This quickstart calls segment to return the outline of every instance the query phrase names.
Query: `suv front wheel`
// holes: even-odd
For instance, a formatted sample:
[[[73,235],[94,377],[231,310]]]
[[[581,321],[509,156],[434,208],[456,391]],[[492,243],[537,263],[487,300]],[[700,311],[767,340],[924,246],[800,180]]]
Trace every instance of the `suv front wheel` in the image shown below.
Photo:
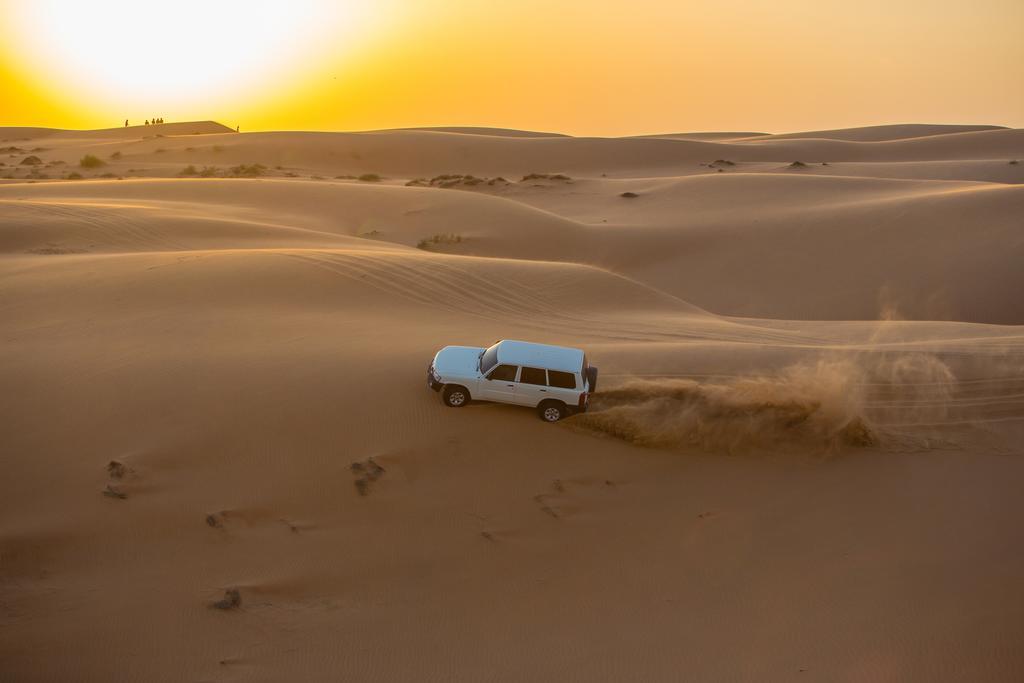
[[[538,413],[540,418],[546,422],[555,422],[559,421],[568,415],[568,410],[566,405],[558,401],[545,401],[538,406]]]
[[[468,390],[461,386],[457,385],[447,385],[444,389],[442,396],[445,405],[452,407],[463,407],[469,402],[470,398]]]

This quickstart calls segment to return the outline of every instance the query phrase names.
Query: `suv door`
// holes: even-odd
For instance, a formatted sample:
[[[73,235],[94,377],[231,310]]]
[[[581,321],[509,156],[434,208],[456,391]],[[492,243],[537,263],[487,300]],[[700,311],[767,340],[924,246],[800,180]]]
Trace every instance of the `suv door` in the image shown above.
[[[533,407],[537,406],[543,399],[548,397],[546,370],[538,368],[523,366],[521,369],[515,398],[517,403]]]
[[[514,365],[501,364],[496,366],[479,382],[478,397],[483,400],[495,401],[509,403],[516,403],[515,397],[517,388],[516,380],[519,368]]]
[[[548,393],[552,398],[556,398],[564,402],[571,407],[577,407],[582,385],[574,373],[549,370],[548,375],[549,384]]]

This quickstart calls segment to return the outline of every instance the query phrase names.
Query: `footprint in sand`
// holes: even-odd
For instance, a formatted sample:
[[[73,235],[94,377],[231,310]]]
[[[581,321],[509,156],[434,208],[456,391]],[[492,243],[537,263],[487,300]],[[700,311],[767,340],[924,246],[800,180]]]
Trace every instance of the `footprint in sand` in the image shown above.
[[[350,467],[354,477],[354,484],[358,492],[361,496],[365,496],[369,495],[372,485],[387,471],[370,457],[366,461],[360,462],[354,462]]]
[[[538,494],[532,498],[537,502],[542,512],[556,519],[561,519],[576,506],[570,503],[569,486],[578,487],[590,487],[600,484],[604,490],[613,490],[617,483],[609,479],[602,479],[586,478],[573,480],[554,479],[550,486],[550,492]]]
[[[205,523],[210,527],[216,529],[226,529],[230,521],[237,520],[243,522],[246,527],[263,527],[278,523],[283,524],[292,534],[298,534],[311,528],[311,524],[299,523],[283,517],[275,517],[271,511],[257,508],[244,510],[224,510],[212,513],[208,513],[205,517]]]
[[[239,609],[241,605],[241,595],[239,590],[234,588],[225,590],[224,598],[214,602],[209,606],[216,609],[225,610]]]
[[[129,467],[125,464],[116,460],[112,460],[107,464],[106,469],[110,480],[119,482],[135,472]],[[108,483],[101,493],[107,497],[122,500],[127,498],[127,494],[118,486],[112,483]]]

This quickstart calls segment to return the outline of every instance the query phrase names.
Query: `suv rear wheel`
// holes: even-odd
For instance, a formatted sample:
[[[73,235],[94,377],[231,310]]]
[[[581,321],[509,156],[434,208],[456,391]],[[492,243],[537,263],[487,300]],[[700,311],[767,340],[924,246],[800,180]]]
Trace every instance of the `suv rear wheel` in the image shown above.
[[[470,398],[468,390],[461,386],[457,385],[446,385],[442,395],[445,405],[452,407],[463,407],[469,402]]]
[[[545,401],[538,406],[538,413],[540,418],[546,422],[555,422],[559,421],[568,415],[568,411],[567,407],[564,403],[557,401]]]

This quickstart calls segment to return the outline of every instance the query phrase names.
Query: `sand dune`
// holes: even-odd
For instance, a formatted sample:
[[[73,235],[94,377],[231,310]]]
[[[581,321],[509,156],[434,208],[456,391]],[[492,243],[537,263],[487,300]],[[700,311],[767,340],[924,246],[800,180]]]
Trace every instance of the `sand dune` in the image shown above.
[[[854,128],[827,130],[765,135],[774,139],[801,139],[814,138],[862,142],[878,142],[968,132],[1005,129],[1000,126],[978,125],[895,124]]]
[[[95,132],[12,132],[0,187],[0,429],[4,435],[0,512],[0,674],[3,680],[753,680],[1016,680],[1024,676],[1018,519],[1024,512],[1024,325],[1021,222],[1020,131],[903,126],[816,138],[734,141],[536,137],[498,130],[240,134],[191,123]],[[602,373],[594,411],[560,425],[544,425],[527,409],[490,404],[447,410],[424,385],[426,363],[444,344],[485,344],[503,337],[582,346]],[[508,183],[411,188],[406,181],[448,173],[506,175]],[[183,166],[264,164],[260,177],[177,177]],[[787,164],[826,149],[860,161],[800,169]],[[73,166],[84,153],[107,160],[97,170]],[[380,183],[333,176],[383,173]],[[529,171],[572,176],[520,180]],[[28,153],[40,156],[39,167],[20,167]],[[373,480],[356,484],[372,461]]]
[[[403,129],[398,130],[429,131],[475,135],[482,135],[504,137],[568,137],[565,134],[490,127],[464,126],[460,127],[456,126],[437,126],[433,127],[423,127]]]
[[[482,256],[587,263],[629,277],[706,309],[729,315],[809,319],[874,319],[885,313],[916,319],[946,319],[1009,324],[1024,324],[1024,305],[1015,293],[1023,286],[1018,216],[1024,209],[1024,189],[1014,185],[918,180],[733,173],[630,181],[578,180],[565,193],[552,186],[518,186],[484,193],[362,184],[280,180],[206,179],[103,181],[0,187],[0,206],[13,224],[0,235],[0,249],[12,253],[151,251],[251,247],[350,247],[357,242],[392,243],[412,247],[439,234],[458,233],[460,243],[431,245],[434,250]],[[622,191],[635,191],[637,199],[622,199]]]
[[[617,176],[681,175],[708,171],[704,165],[720,159],[736,162],[776,162],[781,169],[794,161],[809,163],[876,162],[997,161],[1006,163],[1024,156],[1024,131],[1008,129],[975,130],[877,142],[767,137],[718,142],[698,139],[529,137],[430,130],[403,130],[362,133],[314,133],[304,132],[228,133],[216,124],[202,122],[87,132],[51,131],[39,138],[64,154],[47,153],[43,160],[59,159],[74,164],[77,155],[94,154],[106,159],[116,152],[123,156],[107,170],[144,176],[176,174],[188,164],[218,166],[261,163],[266,166],[329,176],[372,172],[406,179],[443,173],[471,173],[475,175],[517,177],[531,173],[565,173],[590,177]],[[10,138],[32,137],[7,128]],[[8,158],[19,162],[22,156],[8,154]]]

